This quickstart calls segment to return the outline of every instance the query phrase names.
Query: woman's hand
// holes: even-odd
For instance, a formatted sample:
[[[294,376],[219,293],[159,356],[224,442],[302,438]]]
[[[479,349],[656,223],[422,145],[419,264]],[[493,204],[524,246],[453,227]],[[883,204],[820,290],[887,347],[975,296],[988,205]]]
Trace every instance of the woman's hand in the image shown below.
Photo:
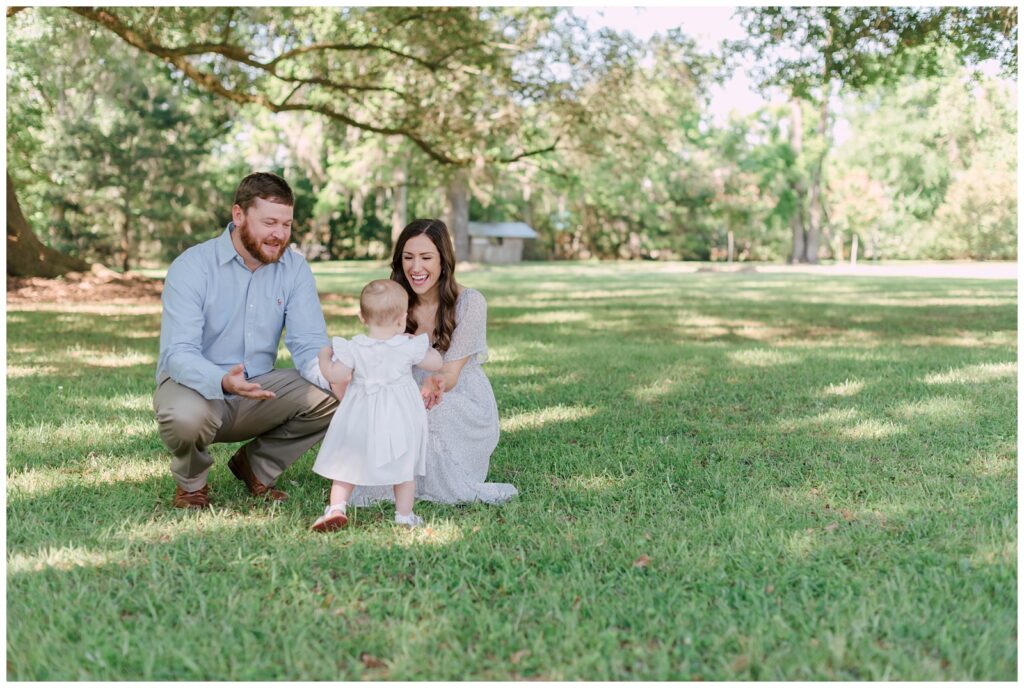
[[[444,377],[441,375],[434,375],[427,378],[421,388],[421,393],[426,409],[429,410],[441,402],[445,388]]]

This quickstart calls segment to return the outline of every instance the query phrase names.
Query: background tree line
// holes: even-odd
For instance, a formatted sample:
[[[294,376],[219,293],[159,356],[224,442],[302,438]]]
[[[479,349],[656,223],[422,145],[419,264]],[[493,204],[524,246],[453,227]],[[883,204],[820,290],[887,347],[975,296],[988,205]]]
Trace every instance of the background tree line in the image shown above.
[[[866,258],[1016,258],[1016,82],[984,75],[978,61],[997,59],[1006,74],[1016,75],[1016,8],[754,8],[741,11],[747,38],[707,54],[679,29],[643,41],[612,30],[592,31],[566,8],[115,8],[8,9],[8,274],[30,274],[32,260],[11,252],[10,201],[13,193],[35,235],[52,250],[125,269],[169,261],[185,247],[223,231],[236,181],[253,169],[271,169],[286,176],[297,193],[295,240],[311,259],[381,258],[396,231],[414,216],[445,216],[462,255],[468,254],[467,220],[523,220],[541,234],[528,258],[724,259],[731,244],[737,259],[809,261],[847,257],[855,239]],[[757,82],[789,99],[718,126],[709,113],[709,92],[748,56],[755,57]],[[849,135],[837,141],[835,103],[839,101]]]

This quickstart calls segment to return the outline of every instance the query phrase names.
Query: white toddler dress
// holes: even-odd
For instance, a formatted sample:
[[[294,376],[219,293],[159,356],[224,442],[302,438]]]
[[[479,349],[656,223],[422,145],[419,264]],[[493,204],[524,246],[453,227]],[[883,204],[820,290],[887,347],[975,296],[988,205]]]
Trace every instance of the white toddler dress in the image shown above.
[[[333,337],[333,359],[354,370],[353,377],[325,435],[313,467],[314,472],[327,478],[364,486],[394,485],[411,480],[417,475],[424,475],[428,436],[427,417],[419,387],[412,375],[412,366],[422,362],[430,346],[427,334],[412,337],[401,334],[386,340],[376,340],[364,335],[357,335],[350,341],[340,337]]]

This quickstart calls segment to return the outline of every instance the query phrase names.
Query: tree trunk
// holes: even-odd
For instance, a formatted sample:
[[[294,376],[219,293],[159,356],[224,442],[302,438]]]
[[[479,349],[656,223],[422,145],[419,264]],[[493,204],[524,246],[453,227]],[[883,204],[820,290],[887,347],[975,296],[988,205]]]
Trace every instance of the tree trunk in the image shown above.
[[[403,158],[401,166],[398,170],[392,200],[391,231],[392,246],[396,243],[399,236],[407,223],[407,203],[408,196],[407,165],[407,160]]]
[[[815,161],[812,168],[808,214],[808,222],[806,246],[806,260],[810,263],[818,263],[819,244],[823,229],[824,216],[823,203],[822,181],[824,162],[828,147],[827,138],[827,128],[829,113],[829,106],[830,88],[827,81],[823,88],[822,100],[820,108],[820,121],[818,127],[818,133],[821,140],[822,151]]]
[[[31,230],[18,202],[12,179],[7,173],[7,276],[24,277],[56,277],[74,271],[86,271],[90,266],[84,261],[61,253],[43,245]]]
[[[804,189],[798,171],[793,185],[793,189],[796,199],[794,211],[791,217],[792,239],[792,250],[789,261],[792,265],[806,261],[806,232],[803,214],[804,200]],[[794,95],[791,101],[791,120],[790,142],[798,168],[802,149],[802,115],[800,99]]]
[[[823,228],[824,217],[822,181],[824,162],[828,149],[828,129],[829,103],[831,94],[832,50],[834,31],[833,25],[834,15],[826,10],[829,23],[824,53],[818,134],[821,153],[814,160],[811,171],[810,192],[806,246],[806,261],[815,264],[819,262],[819,246]]]
[[[469,261],[470,253],[470,242],[468,230],[469,199],[468,180],[468,171],[461,168],[455,170],[447,187],[447,207],[445,220],[453,240],[457,261]]]
[[[126,197],[124,206],[122,209],[123,217],[123,221],[120,242],[120,246],[122,254],[122,269],[126,274],[130,268],[131,242],[131,213],[128,200]]]

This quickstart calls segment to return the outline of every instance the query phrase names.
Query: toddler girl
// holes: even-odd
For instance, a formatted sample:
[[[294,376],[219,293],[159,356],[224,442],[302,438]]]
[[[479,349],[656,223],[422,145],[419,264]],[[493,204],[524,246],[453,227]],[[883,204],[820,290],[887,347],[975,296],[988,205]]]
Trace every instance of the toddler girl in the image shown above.
[[[427,371],[439,371],[443,362],[440,354],[431,348],[427,334],[416,336],[405,334],[408,305],[407,292],[396,282],[385,279],[372,281],[361,291],[359,320],[367,327],[367,335],[357,335],[350,341],[337,337],[319,353],[320,368],[327,381],[343,384],[351,380],[322,442],[313,471],[332,480],[328,507],[312,526],[313,531],[332,531],[347,525],[346,505],[355,486],[393,485],[396,508],[395,522],[410,528],[424,523],[412,510],[415,493],[415,475],[424,475],[427,444],[427,416],[420,390],[411,373],[413,364]]]

